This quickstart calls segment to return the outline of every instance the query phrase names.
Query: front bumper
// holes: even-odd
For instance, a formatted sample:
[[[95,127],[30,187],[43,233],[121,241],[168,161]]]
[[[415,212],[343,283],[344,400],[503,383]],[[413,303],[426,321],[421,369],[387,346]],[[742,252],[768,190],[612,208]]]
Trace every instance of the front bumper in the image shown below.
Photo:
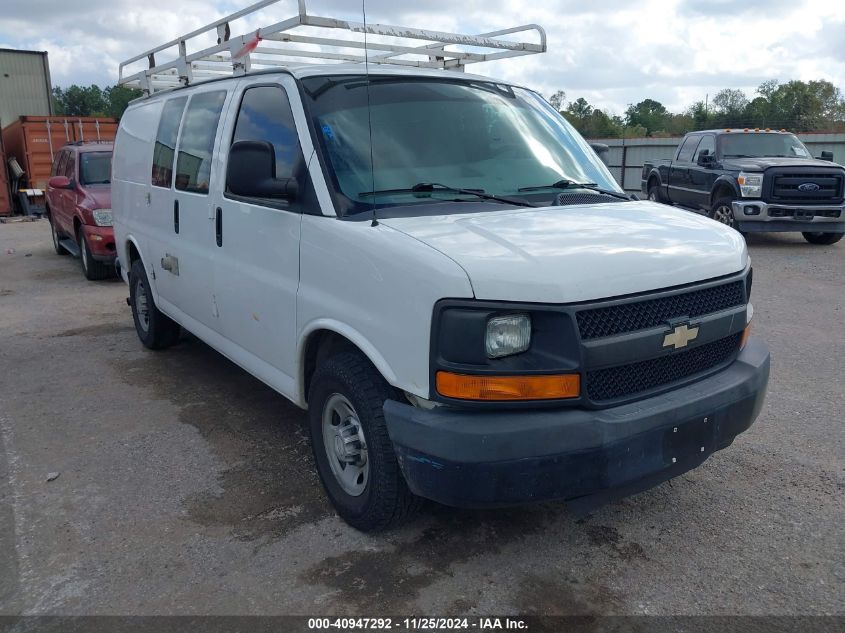
[[[113,227],[103,227],[91,225],[83,225],[83,230],[92,256],[95,260],[103,262],[113,262],[116,256],[114,232]]]
[[[384,403],[386,424],[405,478],[413,493],[449,505],[467,507],[491,507],[552,499],[573,499],[616,492],[629,494],[663,482],[701,464],[710,454],[729,445],[738,434],[749,428],[761,410],[769,375],[769,350],[761,340],[752,337],[735,362],[718,374],[662,395],[617,407],[600,410],[583,409],[471,411],[442,407],[427,411],[394,401]]]
[[[826,205],[800,206],[785,204],[768,204],[759,200],[741,200],[732,202],[733,211],[737,230],[744,232],[826,232],[845,233],[845,205]],[[753,209],[757,213],[747,213],[746,207]]]

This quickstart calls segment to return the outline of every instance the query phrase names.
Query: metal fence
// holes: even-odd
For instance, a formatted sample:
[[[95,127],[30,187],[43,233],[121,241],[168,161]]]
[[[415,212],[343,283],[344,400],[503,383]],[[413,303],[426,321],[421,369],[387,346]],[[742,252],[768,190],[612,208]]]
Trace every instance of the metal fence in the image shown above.
[[[682,137],[663,138],[603,139],[589,139],[589,142],[602,143],[609,146],[609,151],[605,158],[612,174],[625,190],[633,192],[640,191],[643,162],[672,158]],[[845,163],[845,134],[815,133],[796,134],[814,156],[820,156],[822,151],[833,151],[835,161],[841,164]]]

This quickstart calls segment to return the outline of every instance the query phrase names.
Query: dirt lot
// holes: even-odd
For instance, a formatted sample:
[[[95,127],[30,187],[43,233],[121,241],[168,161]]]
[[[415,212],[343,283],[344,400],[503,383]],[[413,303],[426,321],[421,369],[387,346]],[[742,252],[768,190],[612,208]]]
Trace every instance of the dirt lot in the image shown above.
[[[814,248],[791,234],[753,238],[755,329],[772,346],[773,364],[768,400],[758,422],[730,448],[683,477],[579,519],[559,503],[506,511],[474,512],[431,507],[411,526],[383,535],[367,536],[350,529],[330,512],[315,474],[302,412],[193,337],[160,354],[144,350],[136,339],[122,282],[86,282],[75,259],[54,255],[46,221],[0,226],[0,614],[343,614],[456,613],[845,614],[845,389],[843,383],[845,348],[845,244]]]

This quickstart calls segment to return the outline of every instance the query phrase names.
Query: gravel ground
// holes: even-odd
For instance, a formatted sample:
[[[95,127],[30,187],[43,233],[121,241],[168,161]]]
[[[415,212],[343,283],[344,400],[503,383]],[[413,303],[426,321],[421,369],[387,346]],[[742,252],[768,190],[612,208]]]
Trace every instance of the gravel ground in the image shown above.
[[[767,402],[754,427],[698,469],[662,486],[577,518],[560,502],[504,511],[471,512],[430,506],[414,524],[387,534],[369,536],[353,531],[331,513],[315,474],[302,412],[191,336],[167,352],[148,352],[138,343],[126,303],[127,288],[119,281],[87,282],[76,259],[53,254],[47,222],[0,224],[0,614],[503,614],[845,614],[845,489],[844,371],[845,350],[845,244],[817,248],[790,234],[750,238],[754,267],[755,330],[772,347],[772,375]]]

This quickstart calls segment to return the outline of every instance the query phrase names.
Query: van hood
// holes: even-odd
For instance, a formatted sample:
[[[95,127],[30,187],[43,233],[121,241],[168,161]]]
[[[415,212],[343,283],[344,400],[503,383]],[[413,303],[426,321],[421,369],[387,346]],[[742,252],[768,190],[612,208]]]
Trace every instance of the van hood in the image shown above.
[[[380,218],[380,222],[425,243],[453,260],[465,270],[477,299],[554,303],[567,303],[601,299],[676,286],[735,273],[745,269],[748,257],[744,239],[738,232],[702,216],[657,203],[642,201],[615,204],[564,206],[531,209],[523,208],[482,213],[413,217]]]

